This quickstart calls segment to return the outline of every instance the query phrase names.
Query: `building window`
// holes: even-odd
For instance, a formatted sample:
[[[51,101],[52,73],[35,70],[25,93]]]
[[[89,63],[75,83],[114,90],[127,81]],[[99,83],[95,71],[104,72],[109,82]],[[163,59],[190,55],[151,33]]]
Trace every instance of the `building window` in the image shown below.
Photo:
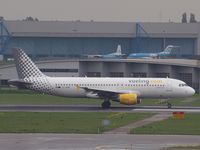
[[[9,84],[8,85],[8,80],[0,80],[0,86],[8,86]]]
[[[170,74],[168,73],[156,73],[156,77],[165,78],[170,77]]]
[[[192,86],[192,73],[179,73],[179,79],[185,82],[190,86]]]
[[[101,77],[101,73],[99,72],[87,72],[87,76],[90,77]]]
[[[67,72],[72,73],[77,73],[78,71],[78,69],[53,69],[45,68],[41,68],[40,71],[43,72],[52,72],[65,73]]]
[[[110,72],[110,77],[124,77],[124,73],[122,72]]]
[[[130,77],[147,77],[147,74],[143,72],[139,72],[137,73],[132,73],[131,72]]]

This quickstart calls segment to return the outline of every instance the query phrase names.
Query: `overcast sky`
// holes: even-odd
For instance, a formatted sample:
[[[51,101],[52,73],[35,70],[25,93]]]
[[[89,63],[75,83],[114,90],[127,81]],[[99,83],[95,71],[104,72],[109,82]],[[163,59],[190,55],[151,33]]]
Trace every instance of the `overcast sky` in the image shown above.
[[[196,19],[200,21],[200,0],[0,0],[0,16],[2,16],[7,20],[17,20],[25,18],[27,16],[37,17],[40,20],[78,20],[87,21],[91,20],[98,21],[128,21],[153,22],[157,21],[168,22],[170,18],[170,20],[176,22],[180,22],[183,12],[187,12],[189,19],[189,14],[193,12],[196,16]]]

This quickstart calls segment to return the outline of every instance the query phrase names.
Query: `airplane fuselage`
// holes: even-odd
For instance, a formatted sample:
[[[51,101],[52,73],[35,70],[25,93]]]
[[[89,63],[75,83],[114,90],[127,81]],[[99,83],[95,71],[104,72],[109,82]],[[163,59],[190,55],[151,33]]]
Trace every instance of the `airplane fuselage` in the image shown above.
[[[42,82],[48,82],[49,87],[47,87],[51,89],[51,94],[54,95],[68,97],[87,97],[98,98],[100,97],[89,90],[89,89],[93,89],[93,91],[98,90],[106,91],[110,91],[112,92],[114,90],[119,93],[133,93],[137,94],[139,98],[168,98],[185,97],[190,96],[194,94],[194,90],[190,87],[185,85],[185,83],[179,80],[167,78],[100,78],[78,77],[43,77],[41,78],[46,78],[45,80],[41,79],[41,80],[37,78],[37,80],[33,79],[29,80],[33,82],[33,83],[34,84],[27,87],[37,91],[42,92],[48,91],[49,90],[35,88],[35,84],[47,84]]]
[[[131,54],[127,57],[130,58],[154,58],[158,57],[158,54],[156,53],[135,53]]]

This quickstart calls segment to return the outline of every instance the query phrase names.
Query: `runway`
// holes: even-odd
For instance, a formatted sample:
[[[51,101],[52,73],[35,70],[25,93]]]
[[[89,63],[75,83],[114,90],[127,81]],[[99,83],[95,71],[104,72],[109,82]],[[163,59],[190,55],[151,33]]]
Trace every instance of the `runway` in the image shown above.
[[[191,113],[200,113],[200,107],[193,107],[179,106],[175,106],[170,109],[169,109],[165,106],[138,106],[128,107],[130,106],[124,107],[114,107],[114,106],[109,109],[104,109],[99,106],[93,105],[0,105],[0,111],[9,111],[28,112],[168,112],[181,111]]]
[[[83,150],[120,150],[124,149],[131,150],[133,149],[138,150],[158,150],[164,147],[180,146],[197,145],[200,143],[200,136],[182,135],[137,135],[115,134],[99,134],[101,135],[95,134],[0,134],[0,141],[1,149],[6,150],[12,150],[10,149],[20,150],[24,149],[29,150]]]

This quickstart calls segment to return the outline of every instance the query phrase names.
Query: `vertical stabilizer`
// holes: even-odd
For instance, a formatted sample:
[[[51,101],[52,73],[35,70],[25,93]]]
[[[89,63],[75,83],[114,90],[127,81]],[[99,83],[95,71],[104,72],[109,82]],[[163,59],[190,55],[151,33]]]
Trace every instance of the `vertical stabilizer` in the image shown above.
[[[19,78],[22,79],[32,77],[40,77],[45,76],[32,61],[24,52],[22,49],[18,48],[12,48],[14,57],[17,70]]]
[[[118,45],[116,53],[121,54],[121,45]]]
[[[163,52],[166,52],[171,53],[172,49],[174,49],[176,47],[172,45],[168,45],[164,50]]]

